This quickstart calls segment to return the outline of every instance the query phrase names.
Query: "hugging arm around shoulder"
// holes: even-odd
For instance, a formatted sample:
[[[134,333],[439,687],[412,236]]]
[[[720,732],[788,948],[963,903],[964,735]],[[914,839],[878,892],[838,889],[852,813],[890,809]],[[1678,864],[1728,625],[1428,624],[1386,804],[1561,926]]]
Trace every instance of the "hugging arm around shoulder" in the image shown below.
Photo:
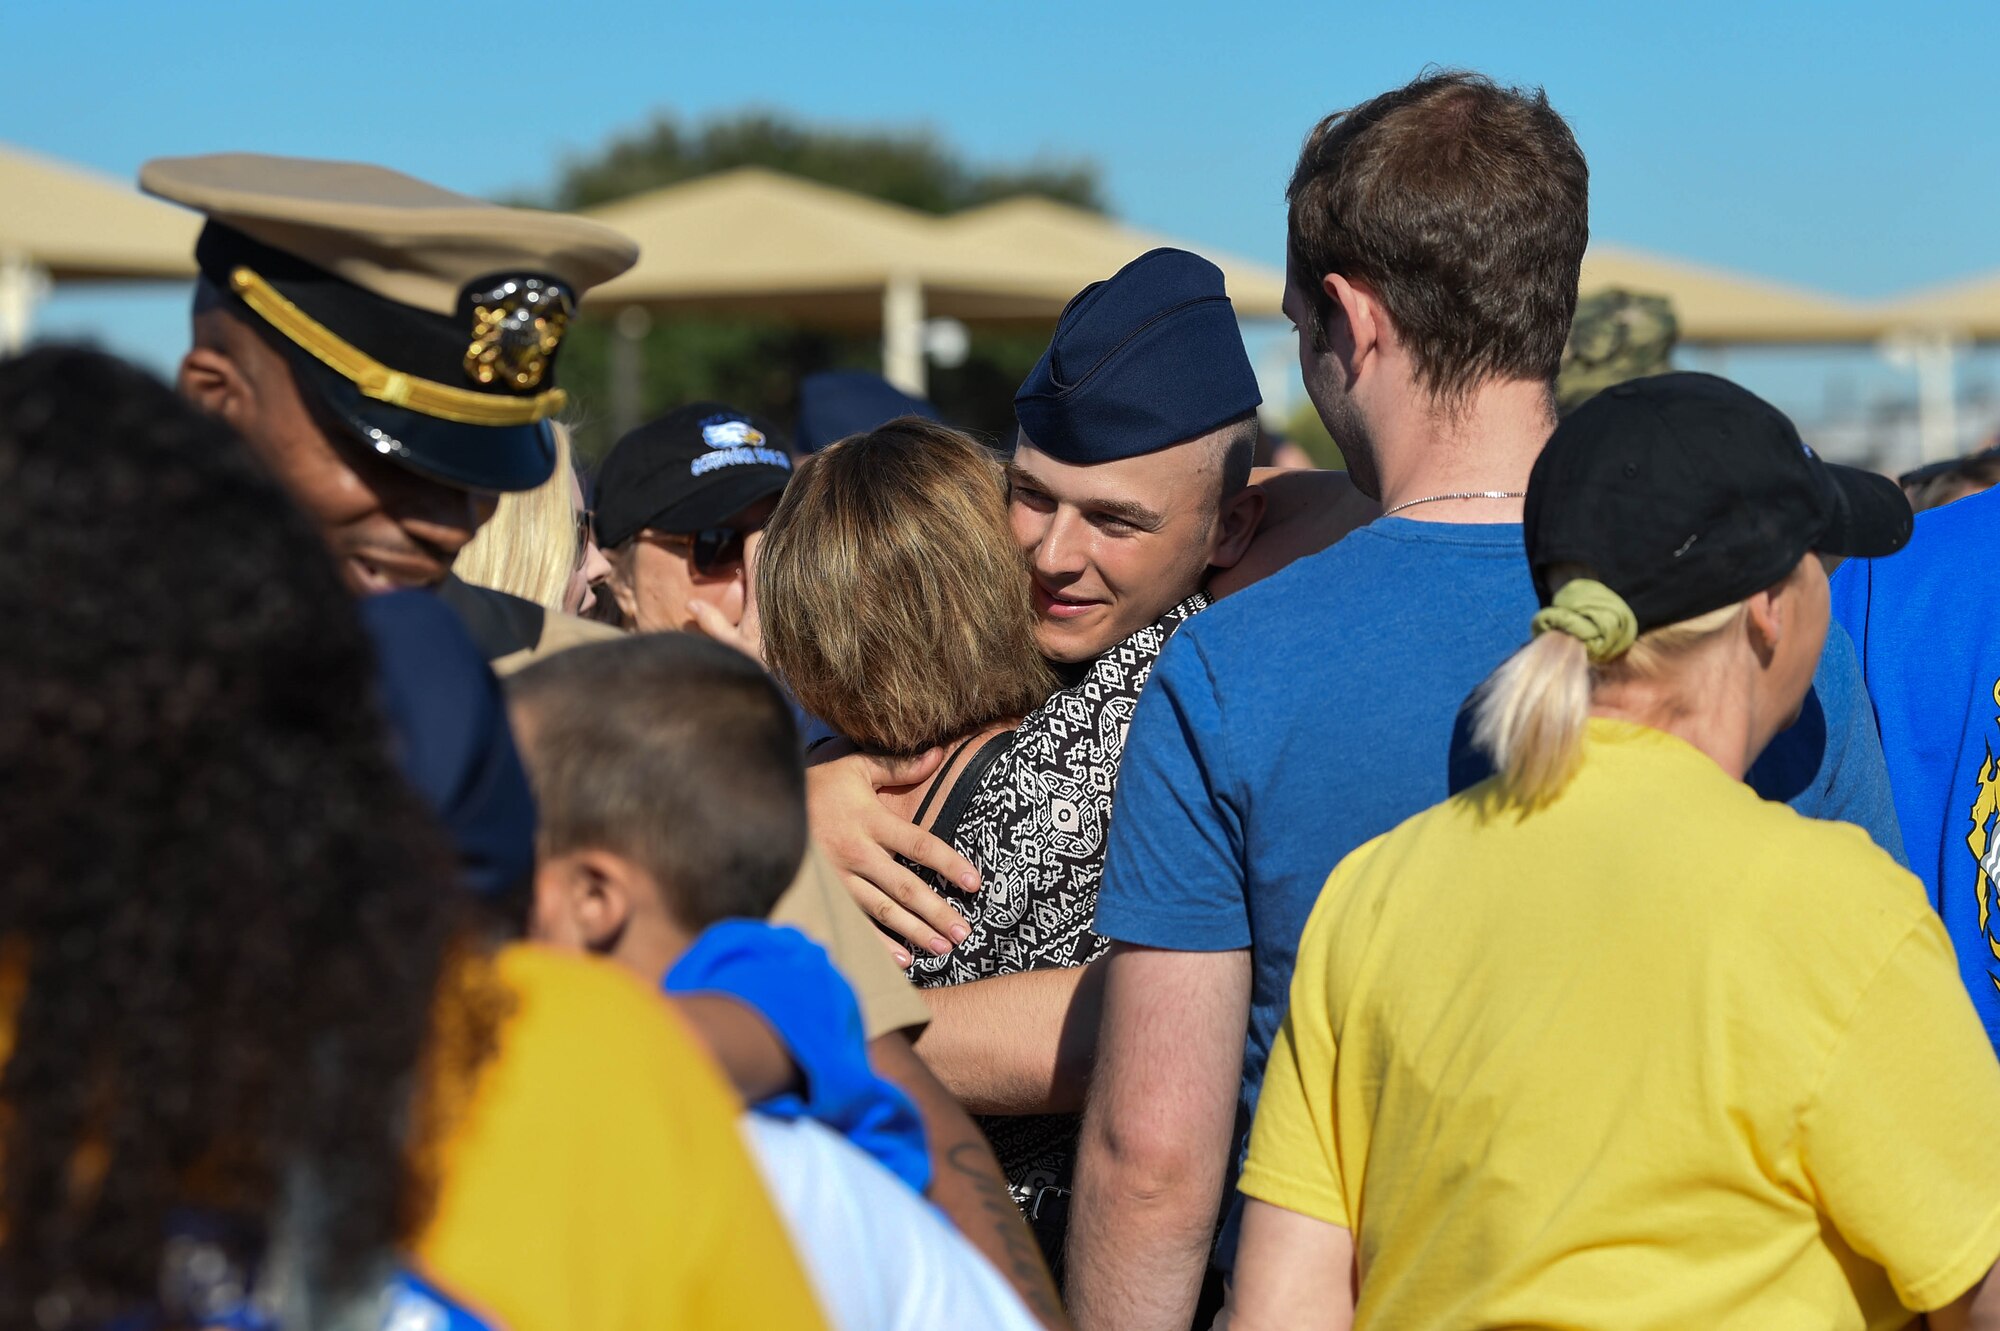
[[[1079,1112],[1095,1051],[1101,1004],[1101,968],[1094,962],[1084,966],[1026,971],[928,990],[933,1019],[917,1042],[917,1050],[937,1077],[970,1112],[982,1114],[1034,1114]]]

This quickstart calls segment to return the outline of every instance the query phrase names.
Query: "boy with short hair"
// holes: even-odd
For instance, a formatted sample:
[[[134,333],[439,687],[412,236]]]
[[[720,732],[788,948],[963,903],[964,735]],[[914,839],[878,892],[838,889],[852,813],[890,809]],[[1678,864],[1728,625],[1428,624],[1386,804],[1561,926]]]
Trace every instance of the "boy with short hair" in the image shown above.
[[[531,934],[545,943],[604,955],[662,986],[707,1043],[725,1056],[726,1070],[757,1112],[748,1132],[828,1308],[844,1326],[918,1326],[948,1318],[962,1326],[1031,1327],[1036,1322],[996,1271],[934,1212],[883,1176],[886,1169],[921,1194],[931,1175],[921,1119],[907,1095],[872,1071],[854,994],[814,942],[762,920],[797,872],[807,844],[803,778],[790,709],[763,670],[742,654],[691,634],[656,634],[585,646],[537,664],[508,680],[510,712],[541,812]],[[882,1243],[886,1223],[902,1241]]]
[[[697,1030],[721,1028],[752,1037],[711,1042],[754,1109],[779,1118],[811,1117],[843,1133],[921,1193],[930,1178],[920,1119],[907,1096],[869,1069],[858,1007],[849,988],[817,946],[795,931],[762,922],[799,869],[806,843],[803,779],[791,714],[768,677],[751,661],[686,634],[640,636],[559,655],[518,674],[508,685],[510,711],[539,804],[538,853],[530,932],[540,941],[608,956],[676,996]],[[699,996],[731,994],[722,1004]]]

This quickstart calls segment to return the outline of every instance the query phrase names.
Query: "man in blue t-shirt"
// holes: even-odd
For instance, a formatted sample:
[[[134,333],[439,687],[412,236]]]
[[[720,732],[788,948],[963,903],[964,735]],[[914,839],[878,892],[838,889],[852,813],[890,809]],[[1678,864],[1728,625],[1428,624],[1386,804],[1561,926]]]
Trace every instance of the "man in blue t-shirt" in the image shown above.
[[[1103,1018],[1073,1197],[1068,1293],[1078,1327],[1185,1328],[1208,1265],[1216,1209],[1249,1123],[1269,1046],[1285,1008],[1298,933],[1329,871],[1351,850],[1446,796],[1454,718],[1467,694],[1525,638],[1536,602],[1520,535],[1521,492],[1554,423],[1553,383],[1569,326],[1587,234],[1587,169],[1568,127],[1540,94],[1501,89],[1474,75],[1429,76],[1323,122],[1309,138],[1290,186],[1288,315],[1300,331],[1302,377],[1360,488],[1385,506],[1375,524],[1216,605],[1184,627],[1162,657],[1136,713],[1121,769],[1096,929],[1116,942],[1104,963]],[[1848,644],[1833,638],[1820,671],[1821,705],[1774,762],[1765,794],[1798,795],[1807,811],[1854,818],[1899,851],[1885,780]],[[1479,865],[1466,865],[1465,890],[1480,889]]]
[[[1905,550],[1892,558],[1845,563],[1832,581],[1835,620],[1851,636],[1873,704],[1912,870],[1924,881],[1954,943],[1963,978],[1996,1049],[2000,1049],[2000,917],[1994,910],[1994,882],[2000,875],[2000,598],[2000,589],[1984,572],[2000,532],[2000,491],[1987,491],[1916,516],[1915,534]]]

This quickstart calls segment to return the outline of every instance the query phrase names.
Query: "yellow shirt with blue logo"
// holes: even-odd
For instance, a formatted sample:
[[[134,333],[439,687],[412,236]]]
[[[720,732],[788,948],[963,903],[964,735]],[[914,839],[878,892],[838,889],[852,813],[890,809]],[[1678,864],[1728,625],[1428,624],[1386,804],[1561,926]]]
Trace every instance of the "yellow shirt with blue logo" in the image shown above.
[[[1808,1328],[1895,1328],[1965,1292],[2000,1256],[2000,1069],[1959,983],[1948,942],[1919,885],[1854,826],[1813,822],[1759,797],[1694,748],[1657,730],[1594,719],[1579,772],[1552,804],[1524,818],[1499,806],[1489,781],[1358,848],[1332,874],[1301,939],[1289,1013],[1270,1061],[1241,1188],[1249,1196],[1353,1230],[1360,1272],[1358,1327],[1551,1326]]]

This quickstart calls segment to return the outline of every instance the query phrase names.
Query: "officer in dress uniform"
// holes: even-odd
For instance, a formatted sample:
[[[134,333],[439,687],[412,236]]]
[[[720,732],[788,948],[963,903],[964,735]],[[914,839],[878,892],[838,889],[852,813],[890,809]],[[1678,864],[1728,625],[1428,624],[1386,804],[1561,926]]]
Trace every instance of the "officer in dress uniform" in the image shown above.
[[[632,266],[638,247],[618,232],[582,218],[492,205],[377,166],[248,154],[155,159],[140,171],[142,189],[207,215],[199,240],[193,343],[177,373],[182,394],[235,426],[321,526],[350,587],[361,595],[407,587],[431,588],[458,612],[486,657],[502,669],[613,631],[450,576],[450,565],[504,492],[531,489],[551,476],[556,458],[550,423],[567,401],[556,381],[556,360],[583,293]]]

